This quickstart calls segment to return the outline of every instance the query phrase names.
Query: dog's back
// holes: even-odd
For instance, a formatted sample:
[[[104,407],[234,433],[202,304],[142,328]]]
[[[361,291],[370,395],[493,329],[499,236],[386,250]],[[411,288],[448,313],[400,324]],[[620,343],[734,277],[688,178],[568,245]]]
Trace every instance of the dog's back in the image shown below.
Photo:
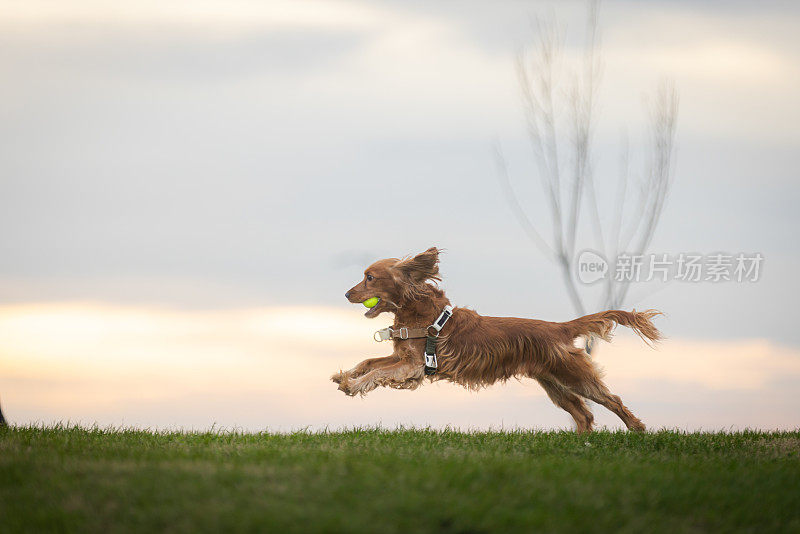
[[[473,389],[485,386],[514,377],[524,377],[537,378],[551,373],[560,366],[569,365],[569,360],[589,358],[583,350],[575,346],[576,338],[596,336],[610,342],[611,332],[616,324],[630,327],[645,340],[655,342],[662,336],[650,320],[661,312],[650,310],[644,312],[616,310],[610,310],[584,316],[564,323],[519,318],[482,316],[470,309],[455,308],[451,329],[442,337],[440,364],[443,377]]]

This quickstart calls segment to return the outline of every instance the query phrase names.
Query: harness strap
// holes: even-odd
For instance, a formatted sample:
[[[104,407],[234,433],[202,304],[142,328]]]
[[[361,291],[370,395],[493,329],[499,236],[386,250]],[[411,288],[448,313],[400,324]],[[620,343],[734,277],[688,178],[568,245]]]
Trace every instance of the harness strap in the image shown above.
[[[436,346],[438,341],[438,337],[441,331],[452,315],[453,310],[452,306],[447,305],[433,324],[428,329],[429,332],[431,328],[436,331],[435,335],[427,335],[424,357],[425,361],[424,370],[425,375],[430,376],[435,374],[438,369],[438,361],[436,355]]]
[[[379,342],[388,340],[393,338],[402,340],[409,339],[423,338],[427,337],[427,328],[413,328],[401,327],[397,329],[393,329],[392,327],[386,327],[386,328],[376,331],[373,336],[375,340]]]
[[[437,371],[438,367],[438,361],[436,355],[436,348],[438,337],[427,335],[426,344],[424,354],[425,365],[424,366],[424,372],[426,376],[434,375]]]
[[[425,365],[424,368],[425,375],[432,375],[436,373],[438,368],[438,363],[436,355],[436,347],[438,340],[438,336],[445,325],[452,316],[453,310],[452,306],[446,305],[441,313],[437,318],[430,326],[422,328],[415,328],[401,327],[397,329],[389,327],[376,331],[373,336],[374,340],[378,342],[386,341],[390,339],[411,339],[426,338],[426,342],[424,354]],[[430,333],[432,328],[435,333],[433,335]]]

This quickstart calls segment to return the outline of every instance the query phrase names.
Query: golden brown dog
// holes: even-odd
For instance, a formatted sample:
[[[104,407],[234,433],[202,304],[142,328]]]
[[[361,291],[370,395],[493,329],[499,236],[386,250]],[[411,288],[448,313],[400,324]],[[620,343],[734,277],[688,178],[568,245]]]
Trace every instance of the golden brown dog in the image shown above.
[[[611,310],[589,315],[564,323],[505,317],[484,317],[470,309],[457,307],[441,331],[436,350],[439,368],[430,380],[448,380],[474,390],[514,377],[528,377],[537,380],[553,402],[572,416],[579,432],[592,431],[593,417],[583,398],[601,404],[621,418],[630,430],[644,430],[645,426],[604,384],[597,369],[586,352],[575,344],[578,337],[597,336],[608,341],[615,324],[627,325],[646,341],[657,341],[661,336],[650,320],[661,313],[652,309],[644,312]],[[345,294],[350,302],[359,303],[373,297],[379,298],[378,304],[365,313],[371,319],[386,311],[395,314],[393,330],[425,328],[432,324],[449,302],[443,291],[433,284],[439,280],[439,250],[435,247],[413,257],[402,259],[395,258],[379,260],[366,269],[363,280]],[[379,386],[415,390],[425,379],[423,354],[426,342],[424,338],[396,339],[392,356],[364,360],[349,371],[340,372],[330,377],[346,395],[363,395]]]

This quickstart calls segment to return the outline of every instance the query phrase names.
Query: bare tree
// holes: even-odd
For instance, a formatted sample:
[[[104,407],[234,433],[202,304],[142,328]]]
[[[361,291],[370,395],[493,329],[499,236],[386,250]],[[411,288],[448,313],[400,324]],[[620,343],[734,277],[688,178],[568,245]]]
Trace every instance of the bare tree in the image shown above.
[[[511,183],[505,160],[498,146],[496,154],[500,179],[511,208],[529,239],[558,266],[570,299],[576,312],[583,316],[587,311],[574,277],[578,231],[581,216],[589,217],[596,247],[608,260],[623,252],[641,256],[647,250],[661,217],[672,179],[675,155],[674,142],[678,104],[677,92],[671,83],[664,83],[659,90],[651,111],[649,147],[646,167],[635,184],[639,187],[632,193],[627,140],[623,145],[613,226],[607,233],[603,231],[595,188],[592,161],[593,131],[596,119],[597,90],[602,74],[598,25],[598,2],[590,2],[585,33],[585,46],[580,68],[568,83],[564,83],[562,72],[564,36],[555,20],[535,22],[537,42],[517,55],[517,70],[531,145],[548,206],[552,230],[550,242],[540,233],[526,212]],[[630,281],[617,281],[612,273],[607,273],[600,308],[621,307],[628,294]],[[627,208],[633,214],[626,220],[624,216]]]

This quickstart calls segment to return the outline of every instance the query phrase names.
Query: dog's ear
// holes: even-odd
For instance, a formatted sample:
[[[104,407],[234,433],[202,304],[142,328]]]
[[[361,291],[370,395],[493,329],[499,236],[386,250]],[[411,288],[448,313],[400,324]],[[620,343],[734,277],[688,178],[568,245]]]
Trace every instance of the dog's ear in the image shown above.
[[[418,284],[423,283],[428,280],[433,280],[440,281],[439,270],[439,248],[432,247],[427,250],[413,257],[399,261],[395,267],[414,284]]]

